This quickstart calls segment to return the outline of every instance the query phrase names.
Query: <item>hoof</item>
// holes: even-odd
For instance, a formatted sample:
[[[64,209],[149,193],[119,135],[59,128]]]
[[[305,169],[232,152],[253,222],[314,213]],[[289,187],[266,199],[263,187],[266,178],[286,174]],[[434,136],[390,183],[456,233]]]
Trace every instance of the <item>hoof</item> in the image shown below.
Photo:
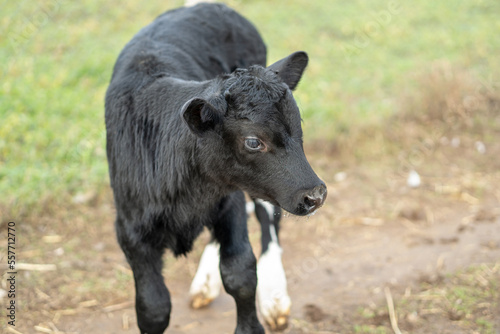
[[[281,313],[272,315],[273,316],[264,317],[264,319],[266,323],[272,331],[281,331],[285,330],[288,326],[289,322],[289,310],[285,311],[286,312],[281,311]]]
[[[202,293],[198,293],[197,295],[191,296],[190,305],[191,308],[196,309],[200,309],[205,307],[209,305],[214,299],[206,296]]]

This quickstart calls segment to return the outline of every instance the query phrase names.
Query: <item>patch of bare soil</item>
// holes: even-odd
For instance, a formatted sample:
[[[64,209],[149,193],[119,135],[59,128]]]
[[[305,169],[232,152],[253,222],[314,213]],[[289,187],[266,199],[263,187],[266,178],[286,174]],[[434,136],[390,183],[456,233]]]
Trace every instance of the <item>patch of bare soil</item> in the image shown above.
[[[328,202],[317,214],[309,218],[285,217],[282,222],[281,238],[289,292],[293,303],[290,325],[283,333],[389,333],[393,331],[387,306],[387,291],[394,301],[395,318],[402,333],[493,333],[499,330],[498,293],[492,291],[500,281],[500,175],[497,158],[500,154],[500,144],[493,139],[485,140],[486,150],[478,150],[475,137],[463,137],[458,145],[450,144],[453,138],[440,138],[422,149],[417,159],[410,156],[415,147],[394,154],[390,143],[382,141],[367,159],[355,158],[360,152],[338,154],[323,145],[309,148],[310,162],[329,186]],[[24,333],[138,333],[133,306],[134,290],[131,272],[115,240],[113,225],[114,213],[111,198],[108,194],[96,202],[65,208],[50,217],[33,218],[27,222],[18,222],[19,262],[56,264],[56,271],[20,271],[18,282],[19,296],[16,328],[6,327]],[[172,296],[173,310],[168,333],[177,334],[203,333],[210,334],[233,333],[235,326],[235,307],[232,298],[224,293],[206,309],[193,310],[188,307],[188,289],[208,235],[204,235],[197,242],[194,250],[187,258],[173,259],[170,253],[166,255],[164,275]],[[249,223],[251,241],[258,255],[260,234],[257,222],[252,218]],[[407,186],[408,164],[420,174],[422,184],[414,188]],[[465,308],[469,297],[474,298],[472,310]],[[470,267],[478,269],[468,274]]]

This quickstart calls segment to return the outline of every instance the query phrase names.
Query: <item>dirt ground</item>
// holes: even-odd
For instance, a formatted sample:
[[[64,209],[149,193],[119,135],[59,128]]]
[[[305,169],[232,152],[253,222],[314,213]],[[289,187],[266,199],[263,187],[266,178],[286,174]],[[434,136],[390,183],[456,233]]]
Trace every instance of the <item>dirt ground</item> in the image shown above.
[[[421,146],[425,139],[415,140],[403,149],[391,146],[387,137],[373,147],[339,153],[333,144],[317,143],[308,147],[307,152],[312,165],[327,183],[329,194],[326,204],[316,215],[306,218],[287,216],[282,221],[281,238],[284,262],[292,304],[290,323],[284,333],[392,333],[387,297],[392,297],[398,326],[403,333],[499,333],[500,231],[500,142],[491,139],[485,141],[486,150],[478,149],[477,136],[443,137]],[[8,333],[138,333],[133,306],[134,290],[131,272],[116,242],[113,227],[114,211],[110,193],[95,197],[89,196],[85,201],[18,224],[19,262],[57,265],[55,271],[20,271],[18,279],[19,296],[16,327],[6,326]],[[205,233],[196,243],[194,251],[186,258],[174,259],[170,254],[166,254],[164,275],[172,297],[173,309],[168,333],[177,334],[203,333],[208,334],[233,333],[235,326],[235,309],[233,300],[225,293],[203,310],[191,310],[188,305],[188,289],[207,237]],[[252,216],[249,222],[250,236],[255,252],[259,254],[259,226]],[[414,189],[406,185],[410,165],[420,174],[422,184]]]

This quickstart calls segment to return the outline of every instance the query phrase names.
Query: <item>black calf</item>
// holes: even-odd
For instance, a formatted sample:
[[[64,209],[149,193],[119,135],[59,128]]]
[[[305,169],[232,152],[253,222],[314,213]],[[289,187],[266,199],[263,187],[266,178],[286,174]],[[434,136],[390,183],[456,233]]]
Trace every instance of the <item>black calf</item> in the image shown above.
[[[117,211],[116,225],[118,240],[134,272],[138,324],[142,333],[162,333],[168,325],[171,306],[168,292],[161,274],[163,251],[168,247],[176,256],[189,252],[194,240],[205,226],[211,229],[220,246],[220,270],[225,289],[234,297],[237,307],[237,333],[264,333],[255,312],[256,265],[247,234],[243,191],[247,191],[251,196],[267,200],[294,214],[310,214],[323,204],[326,194],[326,187],[313,171],[303,153],[300,114],[291,92],[299,81],[308,60],[306,53],[297,52],[265,69],[265,46],[253,25],[235,12],[221,4],[202,4],[165,13],[139,32],[125,47],[118,58],[106,96],[107,151],[110,177]]]

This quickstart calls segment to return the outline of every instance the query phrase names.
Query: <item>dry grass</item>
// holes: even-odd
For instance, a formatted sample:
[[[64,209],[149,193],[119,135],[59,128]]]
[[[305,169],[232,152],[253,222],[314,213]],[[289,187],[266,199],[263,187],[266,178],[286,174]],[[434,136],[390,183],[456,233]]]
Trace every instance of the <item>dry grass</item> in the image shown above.
[[[422,282],[421,290],[414,293],[409,293],[401,299],[401,319],[406,330],[416,330],[426,324],[426,330],[431,330],[433,322],[451,322],[464,329],[479,329],[481,333],[489,333],[493,334],[499,305],[498,282],[500,278],[500,264],[484,264],[466,269],[448,277],[442,278],[436,282]]]
[[[392,157],[408,150],[419,155],[426,155],[440,145],[463,145],[474,145],[479,141],[487,146],[497,140],[500,129],[500,86],[491,78],[479,78],[470,71],[446,61],[436,61],[428,68],[415,73],[408,73],[408,84],[396,94],[396,107],[393,116],[353,126],[337,135],[334,140],[324,142],[320,140],[307,144],[310,149],[322,147],[325,154],[333,155],[345,163],[352,163],[389,156]]]
[[[400,111],[397,115],[397,120],[406,120],[426,124],[438,122],[451,129],[472,129],[476,123],[474,122],[477,118],[492,117],[498,117],[500,110],[500,95],[495,82],[490,78],[478,78],[470,71],[452,64],[448,61],[436,61],[426,70],[411,76],[412,85],[406,88],[400,103]]]

